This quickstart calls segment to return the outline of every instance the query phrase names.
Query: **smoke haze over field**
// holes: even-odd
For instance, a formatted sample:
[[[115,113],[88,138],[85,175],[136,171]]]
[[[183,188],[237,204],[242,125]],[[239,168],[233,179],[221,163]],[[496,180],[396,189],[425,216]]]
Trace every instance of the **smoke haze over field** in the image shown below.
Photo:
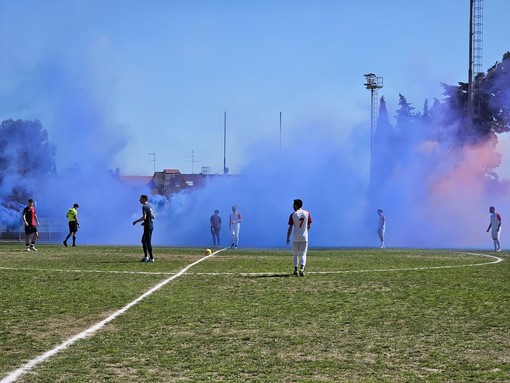
[[[374,222],[364,223],[366,180],[366,153],[362,152],[360,142],[353,144],[351,136],[343,143],[333,126],[324,122],[317,122],[312,124],[295,128],[291,136],[287,137],[281,155],[277,142],[262,142],[253,145],[247,154],[249,165],[240,175],[211,181],[205,189],[176,195],[171,200],[167,224],[159,222],[167,233],[168,243],[191,244],[209,244],[211,240],[209,233],[209,216],[218,208],[223,221],[222,244],[229,246],[231,242],[228,232],[228,219],[232,205],[236,204],[243,217],[240,236],[240,247],[277,246],[285,245],[288,218],[291,212],[293,199],[299,198],[304,201],[304,208],[310,211],[313,219],[312,232],[313,244],[322,246],[345,245],[368,245],[371,239],[366,235],[374,230]]]
[[[230,211],[227,201],[235,203],[244,214],[242,242],[249,246],[277,246],[283,243],[286,222],[293,198],[301,198],[314,219],[310,243],[316,246],[373,246],[376,242],[376,208],[384,209],[388,224],[386,242],[391,246],[420,247],[491,247],[491,240],[485,230],[488,225],[488,207],[493,205],[506,217],[506,198],[510,190],[510,182],[498,177],[496,172],[503,156],[496,151],[499,133],[508,131],[510,103],[508,88],[510,81],[510,54],[506,54],[504,60],[489,71],[483,83],[490,88],[479,118],[473,125],[465,118],[461,89],[445,86],[445,100],[435,102],[432,108],[425,107],[422,113],[413,112],[413,107],[401,95],[396,128],[389,123],[385,101],[381,100],[381,114],[378,122],[374,149],[372,183],[368,188],[366,148],[367,137],[340,136],[334,123],[319,121],[307,125],[291,127],[283,152],[279,154],[272,142],[261,142],[247,152],[247,166],[240,177],[216,184],[190,195],[179,195],[171,201],[182,208],[170,212],[170,221],[179,221],[185,217],[193,217],[186,226],[172,230],[176,240],[197,243],[196,233],[208,231],[205,218],[202,231],[192,230],[203,213],[220,207],[225,219]]]
[[[149,4],[137,1],[0,1],[0,45],[4,53],[0,62],[0,120],[40,121],[55,149],[56,172],[51,173],[39,162],[31,165],[31,175],[19,174],[16,153],[9,154],[0,178],[0,222],[9,226],[20,224],[18,205],[12,201],[20,190],[36,200],[38,213],[44,225],[67,231],[65,212],[76,202],[80,204],[79,244],[139,244],[141,229],[130,224],[142,214],[137,197],[148,188],[126,186],[111,175],[110,169],[120,168],[121,174],[147,175],[153,172],[147,153],[157,153],[156,171],[171,167],[190,174],[189,154],[194,151],[198,165],[210,166],[214,174],[222,171],[223,113],[228,110],[228,166],[235,175],[213,178],[205,188],[174,195],[170,202],[154,195],[151,200],[157,210],[154,244],[210,246],[209,217],[218,208],[223,219],[222,244],[229,245],[228,214],[235,203],[245,219],[241,226],[240,247],[283,246],[293,198],[301,198],[313,217],[310,246],[378,246],[376,209],[382,208],[387,218],[387,246],[489,247],[488,207],[493,204],[503,215],[503,244],[505,248],[508,181],[494,178],[498,161],[508,161],[508,136],[499,154],[492,149],[503,136],[493,134],[473,142],[464,139],[462,117],[444,102],[434,113],[432,128],[385,126],[387,136],[378,140],[374,183],[369,187],[369,94],[363,86],[363,73],[374,71],[385,78],[381,94],[388,95],[388,124],[393,123],[400,91],[418,105],[441,90],[439,82],[456,83],[467,75],[468,4],[460,1],[401,2],[396,0],[359,2],[258,2],[154,1]],[[508,48],[501,36],[509,35],[510,23],[506,22],[510,1],[494,0],[484,5],[484,58],[491,64]],[[508,83],[496,82],[490,94],[497,94],[497,106],[508,109]],[[30,147],[31,138],[5,137],[8,149]],[[279,111],[283,113],[282,149],[277,132]],[[367,9],[386,24],[367,22]]]
[[[387,218],[387,245],[413,247],[481,247],[490,245],[490,237],[485,231],[488,220],[488,207],[493,204],[506,217],[505,200],[509,190],[508,181],[488,177],[501,161],[501,155],[495,151],[498,136],[491,134],[474,142],[461,138],[465,131],[461,117],[444,103],[434,109],[434,120],[427,130],[415,123],[392,128],[386,110],[382,109],[377,130],[374,157],[374,184],[369,188],[368,130],[362,125],[343,130],[334,120],[311,120],[295,126],[284,126],[281,145],[277,136],[252,142],[245,153],[245,165],[240,174],[211,179],[205,187],[173,195],[170,202],[154,195],[151,200],[157,212],[154,239],[156,245],[210,246],[209,217],[218,208],[223,221],[222,245],[229,246],[228,219],[232,204],[236,204],[243,217],[240,238],[240,247],[283,247],[293,199],[300,198],[313,217],[310,246],[374,246],[379,242],[375,232],[377,220],[376,210],[382,207]],[[106,99],[97,100],[82,87],[74,88],[69,81],[53,81],[45,106],[56,116],[51,120],[49,143],[57,136],[56,158],[59,165],[55,174],[49,174],[49,164],[43,161],[35,161],[31,165],[31,177],[19,175],[16,166],[23,163],[16,148],[28,150],[32,136],[10,135],[6,162],[15,167],[4,171],[0,194],[4,206],[9,206],[9,196],[16,190],[23,190],[36,200],[38,212],[43,224],[59,231],[66,231],[65,211],[76,202],[80,203],[79,215],[82,226],[79,235],[80,243],[101,244],[137,244],[142,230],[131,226],[131,222],[142,214],[137,197],[150,191],[144,187],[133,188],[121,183],[107,168],[128,139],[123,133],[123,126],[109,120]],[[16,216],[11,209],[1,209],[2,223],[12,224]]]
[[[209,217],[218,208],[223,220],[222,245],[229,246],[228,219],[232,204],[236,204],[243,217],[240,238],[240,247],[278,247],[284,245],[288,217],[292,210],[292,199],[297,198],[304,200],[304,208],[310,211],[313,219],[310,246],[374,246],[378,243],[375,231],[377,222],[376,209],[383,208],[388,221],[387,246],[432,247],[481,247],[490,245],[490,239],[485,230],[488,223],[488,206],[495,205],[505,217],[505,196],[508,192],[508,182],[494,182],[484,176],[485,163],[492,164],[499,159],[492,149],[494,143],[489,141],[478,144],[442,150],[440,142],[428,141],[411,144],[406,151],[392,149],[400,162],[379,189],[368,192],[368,154],[366,150],[367,134],[340,136],[333,122],[317,121],[291,128],[283,137],[282,152],[277,140],[255,142],[246,154],[248,166],[238,175],[211,179],[205,188],[175,194],[170,201],[155,197],[151,200],[157,212],[154,239],[155,245],[210,246]],[[95,244],[137,244],[142,230],[132,227],[131,222],[141,214],[138,195],[149,191],[141,187],[135,190],[121,183],[107,171],[104,152],[97,153],[87,140],[71,141],[73,153],[66,163],[75,164],[46,179],[34,179],[33,185],[23,185],[37,202],[38,214],[65,230],[65,212],[75,201],[80,204],[79,214],[82,227],[79,233],[79,242]],[[105,139],[99,126],[89,133],[83,125],[83,136],[97,135],[97,145]],[[8,182],[12,186],[23,179],[4,179],[3,190]],[[361,131],[352,128],[351,133]]]

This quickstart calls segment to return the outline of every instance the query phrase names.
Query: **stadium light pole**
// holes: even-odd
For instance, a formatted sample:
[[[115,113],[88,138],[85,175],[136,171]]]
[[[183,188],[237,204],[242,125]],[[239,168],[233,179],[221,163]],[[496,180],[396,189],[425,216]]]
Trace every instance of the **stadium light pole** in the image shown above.
[[[279,161],[280,173],[282,169],[282,112],[280,112],[279,115]]]
[[[370,90],[371,94],[371,118],[370,141],[370,155],[369,164],[370,168],[369,181],[369,187],[371,187],[373,179],[373,157],[374,137],[374,133],[377,117],[378,98],[378,94],[377,90],[383,88],[383,77],[379,77],[372,73],[364,74],[366,81],[365,85],[366,89]]]

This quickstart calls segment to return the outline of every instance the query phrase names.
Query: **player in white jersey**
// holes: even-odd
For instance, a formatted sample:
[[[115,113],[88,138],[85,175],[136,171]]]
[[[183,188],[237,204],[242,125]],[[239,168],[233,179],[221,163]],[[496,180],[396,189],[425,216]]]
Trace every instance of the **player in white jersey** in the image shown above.
[[[299,199],[294,199],[293,204],[294,212],[290,215],[288,223],[289,225],[287,233],[286,245],[290,245],[290,236],[293,230],[294,231],[293,235],[292,250],[293,255],[294,275],[298,276],[298,265],[300,266],[299,273],[300,276],[304,276],[304,270],[306,265],[308,245],[308,233],[310,229],[312,221],[311,214],[307,211],[302,209],[303,202]]]
[[[238,248],[239,236],[240,228],[240,224],[242,221],[242,217],[238,210],[236,205],[232,206],[232,212],[230,215],[229,224],[229,228],[231,232],[232,238],[232,243],[231,248]]]
[[[490,223],[487,229],[487,232],[492,229],[491,234],[494,244],[494,250],[498,252],[501,251],[500,236],[502,219],[500,213],[496,212],[495,207],[491,206],[489,209],[490,215]]]
[[[385,247],[384,238],[386,226],[386,219],[383,213],[383,209],[378,209],[377,212],[379,217],[378,224],[377,233],[380,239],[381,243],[380,249],[384,249]]]

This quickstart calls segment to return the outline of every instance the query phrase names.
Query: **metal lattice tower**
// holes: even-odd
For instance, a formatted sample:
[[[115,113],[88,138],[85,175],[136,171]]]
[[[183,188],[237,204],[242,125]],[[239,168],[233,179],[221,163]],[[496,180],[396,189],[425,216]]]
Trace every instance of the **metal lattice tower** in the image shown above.
[[[383,86],[383,77],[377,77],[374,73],[364,74],[366,80],[365,87],[371,91],[371,119],[370,142],[370,181],[372,181],[373,165],[374,133],[375,127],[377,123],[378,113],[378,89],[381,89]]]
[[[480,111],[480,97],[478,97],[480,89],[480,80],[477,80],[477,75],[483,71],[482,67],[483,63],[483,0],[470,0],[470,14],[469,65],[468,94],[468,117],[473,121],[479,117]]]
[[[383,87],[383,77],[378,77],[372,73],[363,75],[366,79],[366,83],[364,84],[367,89],[371,91],[371,126],[370,145],[370,149],[373,150],[374,140],[374,129],[376,125],[377,121],[378,111],[378,94],[377,90]]]
[[[370,146],[372,150],[374,146],[374,139],[375,131],[377,124],[378,115],[379,107],[379,100],[377,88],[376,88],[372,90],[371,91],[371,142]]]

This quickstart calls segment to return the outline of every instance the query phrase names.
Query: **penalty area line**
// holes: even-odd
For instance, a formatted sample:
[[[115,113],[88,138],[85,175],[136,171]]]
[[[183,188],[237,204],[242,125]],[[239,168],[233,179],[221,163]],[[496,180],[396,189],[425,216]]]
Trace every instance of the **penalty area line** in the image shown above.
[[[34,367],[67,348],[75,343],[79,340],[84,339],[91,336],[117,317],[124,313],[132,307],[170,282],[184,274],[192,267],[224,250],[225,249],[220,249],[211,254],[201,258],[185,267],[175,274],[161,282],[143,294],[142,295],[111,315],[78,334],[68,339],[59,345],[29,361],[17,369],[13,371],[0,381],[0,383],[11,383],[16,381],[21,376],[28,372]]]

